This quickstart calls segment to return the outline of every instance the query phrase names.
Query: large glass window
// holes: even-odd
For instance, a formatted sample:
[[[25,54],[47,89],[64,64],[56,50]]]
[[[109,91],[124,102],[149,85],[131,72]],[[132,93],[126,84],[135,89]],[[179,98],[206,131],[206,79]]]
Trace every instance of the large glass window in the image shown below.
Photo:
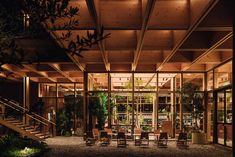
[[[111,101],[110,105],[111,109],[111,121],[113,130],[116,132],[120,129],[122,128],[123,129],[127,132],[125,133],[131,133],[132,125],[132,110],[133,112],[132,105],[132,93],[112,93],[111,96]]]
[[[155,106],[156,98],[156,94],[154,93],[135,93],[134,98],[134,113],[135,123],[135,127],[140,128],[141,128],[146,131],[153,131],[154,123],[154,114],[153,110],[155,110],[156,104]]]
[[[132,74],[130,73],[112,73],[110,74],[111,80],[111,91],[132,91]]]
[[[229,62],[215,69],[215,88],[224,87],[222,86],[230,85],[232,82],[232,62]]]
[[[140,73],[135,73],[134,76],[134,90],[137,91],[156,91],[157,87],[156,82],[156,73],[144,73],[146,74]]]
[[[175,73],[159,73],[158,76],[158,88],[159,92],[165,92],[172,91],[172,88],[174,84],[173,83],[173,78],[176,77],[177,74]],[[177,79],[175,80],[179,81],[181,80]],[[175,83],[178,84],[179,84],[179,82]]]
[[[108,74],[106,73],[89,73],[88,76],[88,90],[91,91],[107,91],[108,89]]]
[[[204,74],[202,73],[184,73],[183,76],[183,84],[190,83],[195,86],[197,86],[199,91],[203,91],[204,90],[203,87]]]

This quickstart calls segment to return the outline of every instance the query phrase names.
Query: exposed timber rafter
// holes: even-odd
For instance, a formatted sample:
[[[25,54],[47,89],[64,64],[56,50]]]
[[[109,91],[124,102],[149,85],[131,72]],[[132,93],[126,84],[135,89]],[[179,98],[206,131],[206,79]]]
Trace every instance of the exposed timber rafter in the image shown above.
[[[179,49],[192,33],[193,32],[196,30],[199,25],[203,20],[219,1],[220,0],[211,0],[204,9],[195,21],[189,28],[185,34],[178,43],[175,44],[177,45],[175,45],[170,53],[159,66],[157,66],[156,70],[159,71],[163,68],[163,67],[175,54]]]
[[[31,65],[28,65],[24,64],[23,66],[27,69],[40,75],[44,77],[53,82],[57,82],[57,80],[50,77],[48,75],[46,72],[42,72],[37,70],[38,69],[34,69],[36,68]]]
[[[195,59],[187,66],[182,69],[182,71],[185,71],[189,69],[195,64],[199,62],[202,58],[209,54],[213,51],[218,47],[221,45],[233,36],[233,32],[231,32],[229,33],[213,45],[206,51],[199,56]]]
[[[61,65],[57,64],[53,63],[55,64],[48,64],[59,73],[72,82],[77,82],[67,74],[61,70],[60,66]]]
[[[96,28],[98,34],[102,34],[101,33],[102,26],[100,20],[98,16],[97,11],[94,0],[86,0],[86,3],[88,7],[89,12],[95,24]],[[98,42],[98,43],[102,57],[105,67],[107,71],[110,71],[110,63],[108,61],[107,52],[105,50],[105,46],[103,41],[102,40]]]
[[[22,78],[27,76],[27,74],[18,70],[17,70],[15,65],[14,65],[7,64],[3,65],[0,67],[6,70],[19,76],[22,77]],[[38,80],[34,78],[31,78],[29,79],[35,82],[39,81]]]
[[[0,77],[5,78],[3,79],[8,79],[14,81],[21,81],[17,78],[15,78],[11,76],[7,76],[6,74],[0,72]]]
[[[146,8],[143,19],[140,33],[137,44],[136,50],[134,56],[134,60],[132,64],[132,71],[135,71],[138,63],[139,59],[143,44],[145,35],[148,28],[148,24],[150,20],[150,18],[152,14],[156,1],[157,0],[148,0],[147,3]]]

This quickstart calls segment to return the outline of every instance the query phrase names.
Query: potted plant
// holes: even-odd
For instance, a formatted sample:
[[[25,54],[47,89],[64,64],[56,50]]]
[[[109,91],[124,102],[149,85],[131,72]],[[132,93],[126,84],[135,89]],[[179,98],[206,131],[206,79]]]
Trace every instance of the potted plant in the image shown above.
[[[197,144],[205,144],[206,140],[206,135],[200,128],[200,123],[199,125],[201,119],[199,118],[201,117],[204,110],[203,101],[203,95],[197,92],[199,89],[199,87],[190,83],[185,83],[181,89],[182,99],[183,97],[183,103],[187,109],[188,108],[191,112],[193,125],[192,126],[192,143]]]

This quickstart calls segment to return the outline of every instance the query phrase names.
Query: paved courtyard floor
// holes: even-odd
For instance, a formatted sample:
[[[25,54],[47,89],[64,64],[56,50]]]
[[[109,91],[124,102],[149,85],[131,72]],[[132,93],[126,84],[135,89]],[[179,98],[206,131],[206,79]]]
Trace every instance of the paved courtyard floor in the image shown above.
[[[117,148],[116,141],[113,140],[111,144],[106,147],[97,145],[91,146],[86,146],[85,143],[81,137],[53,137],[55,138],[50,138],[46,140],[46,144],[47,143],[51,149],[50,151],[44,154],[44,157],[232,157],[232,150],[221,146],[209,144],[207,145],[203,145],[189,144],[189,149],[180,149],[176,147],[176,143],[173,141],[168,142],[168,148],[158,148],[155,143],[151,141],[149,147],[142,148],[144,147],[134,146],[134,141],[128,141],[128,146],[125,148]]]

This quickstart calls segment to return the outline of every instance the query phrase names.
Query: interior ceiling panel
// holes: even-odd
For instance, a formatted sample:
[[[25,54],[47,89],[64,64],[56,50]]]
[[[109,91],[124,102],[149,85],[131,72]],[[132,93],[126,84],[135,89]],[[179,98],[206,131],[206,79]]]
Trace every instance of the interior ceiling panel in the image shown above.
[[[104,26],[106,28],[117,28],[121,27],[122,28],[126,28],[141,27],[141,8],[140,1],[132,0],[116,1],[118,0],[112,1],[101,0],[100,3],[99,8],[100,6],[100,12],[101,22]]]
[[[26,68],[21,69],[12,67],[8,67],[7,71],[14,72],[16,76],[22,77],[25,73],[39,81],[45,82],[49,82],[60,79],[60,81],[72,81],[70,77],[74,78],[82,76],[83,71],[92,72],[102,72],[109,71],[109,65],[112,72],[118,71],[127,72],[136,71],[140,72],[171,71],[179,71],[183,68],[193,71],[205,71],[212,68],[220,63],[231,59],[233,55],[232,49],[233,45],[231,37],[219,43],[218,47],[208,52],[219,41],[232,31],[232,14],[233,9],[232,0],[222,0],[218,1],[208,0],[157,0],[154,6],[150,6],[147,0],[137,1],[139,0],[101,0],[95,2],[95,7],[93,8],[97,14],[97,19],[101,26],[104,26],[104,33],[111,33],[110,38],[105,39],[98,45],[92,46],[90,50],[81,52],[82,58],[76,57],[69,57],[60,46],[68,47],[68,41],[56,41],[60,37],[69,30],[56,30],[51,32],[56,35],[55,41],[50,38],[40,39],[32,40],[28,39],[20,40],[17,43],[31,54],[40,52],[42,64],[33,63],[33,67],[40,73],[35,73],[35,70],[31,70]],[[93,32],[97,27],[95,22],[88,9],[88,4],[86,0],[72,0],[69,5],[78,7],[80,12],[76,19],[79,19],[79,26],[71,31],[72,35],[69,40],[74,41],[79,36],[86,36],[87,31]],[[67,21],[68,19],[56,20],[55,25],[57,25],[63,21]],[[51,63],[58,65],[59,69],[51,67]],[[51,75],[54,79],[49,79]]]

